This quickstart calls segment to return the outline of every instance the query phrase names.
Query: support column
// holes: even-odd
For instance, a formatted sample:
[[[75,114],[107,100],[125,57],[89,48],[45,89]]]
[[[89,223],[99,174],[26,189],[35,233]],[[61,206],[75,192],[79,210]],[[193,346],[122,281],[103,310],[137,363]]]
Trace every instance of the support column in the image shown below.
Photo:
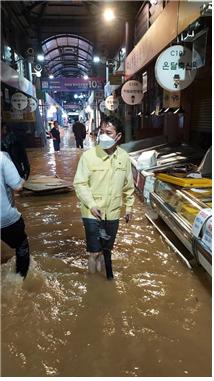
[[[125,139],[125,143],[126,143],[132,140],[132,122],[133,106],[126,104],[124,106],[124,119]],[[126,21],[125,24],[125,40],[126,58],[132,49],[133,41],[133,37],[131,34],[130,26],[130,22]]]
[[[132,106],[127,104],[126,103],[124,108],[125,114],[124,120],[125,134],[125,143],[127,143],[132,140]]]

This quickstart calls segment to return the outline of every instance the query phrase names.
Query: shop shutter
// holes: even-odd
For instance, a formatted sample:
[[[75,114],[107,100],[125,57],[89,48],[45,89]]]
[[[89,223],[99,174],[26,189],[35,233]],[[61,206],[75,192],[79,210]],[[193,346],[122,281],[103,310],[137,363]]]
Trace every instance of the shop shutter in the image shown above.
[[[212,128],[212,104],[211,81],[203,79],[195,83],[193,94],[192,112],[191,123],[191,130],[202,131],[207,132],[211,132]]]

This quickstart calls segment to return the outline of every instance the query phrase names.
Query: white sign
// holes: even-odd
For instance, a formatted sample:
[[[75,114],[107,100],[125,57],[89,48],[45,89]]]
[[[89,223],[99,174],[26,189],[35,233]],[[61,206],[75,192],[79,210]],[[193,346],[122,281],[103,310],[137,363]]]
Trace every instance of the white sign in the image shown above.
[[[142,76],[143,88],[143,93],[147,92],[148,82],[147,72],[144,72]]]
[[[190,85],[193,81],[195,77],[197,72],[196,67],[196,62],[192,62],[192,52],[187,48],[183,46],[179,45],[175,45],[170,47],[161,53],[156,62],[155,67],[155,76],[158,83],[161,87],[169,91],[178,91],[184,89]]]
[[[38,104],[37,100],[33,98],[28,98],[28,102],[29,110],[30,112],[34,112],[37,108]]]
[[[125,103],[132,105],[139,104],[141,101],[143,97],[143,91],[141,82],[135,80],[132,80],[128,81],[122,86],[121,95]]]
[[[212,217],[210,217],[207,221],[205,226],[204,233],[203,232],[202,240],[207,247],[208,245],[208,247],[212,253]]]
[[[108,110],[113,111],[117,109],[119,105],[119,101],[116,97],[115,99],[112,95],[110,96],[108,96],[105,101],[105,105]]]
[[[14,109],[17,110],[23,110],[27,107],[28,103],[28,98],[23,93],[17,92],[18,93],[14,93],[11,98],[11,103]]]
[[[200,211],[195,218],[192,228],[192,232],[195,237],[199,237],[202,228],[204,224],[207,220],[212,214],[212,209],[208,208],[207,208],[200,210]]]
[[[110,116],[110,112],[107,108],[105,104],[105,100],[103,100],[99,105],[99,107],[100,111],[108,116],[109,114]]]
[[[11,119],[14,120],[23,120],[23,112],[21,111],[15,110],[17,111],[12,111],[10,115],[11,115]]]

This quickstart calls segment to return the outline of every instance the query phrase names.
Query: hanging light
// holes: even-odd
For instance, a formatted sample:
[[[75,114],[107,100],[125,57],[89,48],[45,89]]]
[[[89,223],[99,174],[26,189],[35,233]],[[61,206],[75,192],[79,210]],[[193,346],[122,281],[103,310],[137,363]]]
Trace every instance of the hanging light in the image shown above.
[[[105,10],[103,15],[105,20],[105,21],[110,22],[115,19],[115,15],[113,10],[109,8],[110,9],[107,9]]]
[[[43,62],[44,60],[45,59],[43,54],[39,54],[37,55],[37,59],[39,62]]]
[[[94,56],[93,59],[94,64],[95,63],[99,63],[100,62],[100,58],[98,56]]]

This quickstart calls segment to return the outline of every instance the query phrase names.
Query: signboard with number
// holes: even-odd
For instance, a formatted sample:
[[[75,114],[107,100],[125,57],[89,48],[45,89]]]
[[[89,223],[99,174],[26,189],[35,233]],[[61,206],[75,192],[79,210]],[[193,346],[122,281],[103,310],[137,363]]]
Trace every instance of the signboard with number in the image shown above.
[[[190,85],[193,81],[196,75],[196,63],[194,60],[192,63],[192,53],[189,49],[184,46],[179,45],[175,45],[170,47],[161,53],[156,62],[155,67],[155,76],[157,81],[160,86],[166,90],[171,91],[178,91],[184,89]]]
[[[60,78],[55,78],[51,80],[49,79],[43,79],[42,82],[42,90],[45,91],[64,91],[68,92],[77,91],[98,90],[102,90],[103,88],[104,82],[104,78],[100,77],[92,77],[86,80],[82,78],[66,78],[62,77]]]
[[[28,104],[29,110],[30,112],[34,112],[37,108],[38,104],[37,100],[33,98],[28,98]]]
[[[141,101],[143,97],[143,90],[141,82],[134,80],[129,80],[131,81],[127,81],[123,86],[121,92],[122,100],[123,98],[124,102],[130,105],[132,105],[139,104]]]
[[[113,111],[117,109],[119,105],[119,100],[111,95],[112,96],[108,96],[105,101],[105,105],[108,110]]]
[[[17,110],[23,110],[27,107],[28,103],[28,99],[27,96],[22,93],[18,92],[16,93],[14,93],[11,98],[11,103],[14,109]]]

